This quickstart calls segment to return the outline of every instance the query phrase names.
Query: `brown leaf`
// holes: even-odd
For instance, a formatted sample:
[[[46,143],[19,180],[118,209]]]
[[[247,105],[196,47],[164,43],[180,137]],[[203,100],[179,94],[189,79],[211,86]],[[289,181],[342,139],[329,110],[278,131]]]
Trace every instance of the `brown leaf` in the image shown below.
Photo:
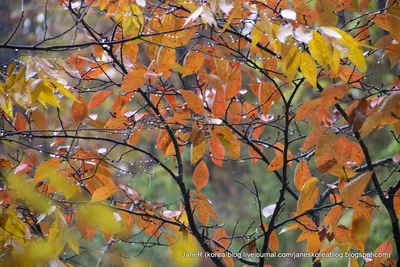
[[[366,114],[368,106],[368,103],[366,99],[363,99],[358,102],[358,104],[351,112],[348,116],[348,122],[351,129],[354,133],[359,131],[361,128],[366,118]]]

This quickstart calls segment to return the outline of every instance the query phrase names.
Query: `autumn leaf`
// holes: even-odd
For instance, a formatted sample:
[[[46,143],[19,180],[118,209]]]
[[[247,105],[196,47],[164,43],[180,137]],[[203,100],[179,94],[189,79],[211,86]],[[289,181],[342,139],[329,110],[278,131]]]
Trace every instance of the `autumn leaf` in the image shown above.
[[[21,131],[25,130],[27,126],[27,122],[25,116],[19,112],[17,112],[13,122],[13,126],[17,131]]]
[[[382,253],[388,253],[386,254],[391,255],[392,253],[392,245],[390,241],[386,241],[379,245],[377,249],[374,252],[375,255],[385,255]],[[388,256],[383,256],[381,257],[375,257],[373,260],[374,264],[379,264],[389,258]]]
[[[127,74],[124,78],[123,84],[121,88],[121,90],[128,91],[126,92],[134,91],[138,90],[147,80],[147,77],[146,79],[145,75],[147,71],[145,70],[139,69],[135,69]]]
[[[328,66],[331,61],[330,56],[329,57],[330,53],[328,46],[323,38],[318,32],[314,31],[313,32],[313,37],[311,41],[308,44],[311,55],[325,70],[328,70]]]
[[[180,90],[180,92],[188,104],[189,108],[198,114],[204,114],[204,111],[203,102],[197,95],[190,91],[184,90]]]
[[[335,13],[334,14],[335,10],[333,6],[329,1],[330,0],[317,0],[315,6],[315,11],[316,19],[318,23],[319,26],[333,26],[337,25],[338,17]]]
[[[224,229],[223,228],[219,228],[216,232],[213,238],[213,240],[217,241],[223,246],[226,248],[228,248],[229,244],[229,241],[228,236]]]
[[[118,187],[116,186],[111,186],[107,185],[99,188],[94,191],[92,197],[92,201],[90,202],[97,202],[102,201],[110,197],[116,193],[118,189]]]
[[[305,183],[303,187],[297,203],[297,213],[300,213],[299,214],[312,208],[319,197],[318,180],[316,177],[310,179]]]
[[[196,51],[190,50],[186,55],[183,64],[183,66],[190,74],[193,73],[197,72],[203,65],[204,59],[204,53],[200,51]]]
[[[204,161],[200,161],[200,162],[196,167],[193,173],[193,182],[195,186],[198,191],[202,189],[203,187],[207,185],[209,177],[209,171],[207,166]]]
[[[3,158],[0,158],[0,166],[4,168],[12,168],[13,166],[11,162],[7,159]]]
[[[114,92],[111,91],[103,91],[94,95],[89,102],[87,108],[89,109],[94,108],[98,106],[106,100],[104,99],[108,99],[106,98]]]
[[[398,219],[399,217],[400,219],[400,189],[398,189],[395,194],[393,198],[393,204],[395,213]]]
[[[288,53],[285,58],[283,64],[284,64],[283,67],[285,71],[287,77],[289,81],[292,81],[294,78],[297,72],[300,65],[301,60],[300,53],[297,47],[295,46],[293,46]]]
[[[317,87],[316,82],[317,84],[317,72],[316,65],[314,61],[311,57],[307,52],[302,52],[300,56],[300,69],[302,73],[307,80],[307,81],[311,83],[312,86]]]
[[[76,125],[79,125],[88,115],[88,108],[84,100],[80,95],[77,99],[78,100],[74,102],[71,109],[71,114],[74,121]]]
[[[311,179],[311,175],[308,167],[307,162],[302,160],[302,161],[299,162],[295,170],[294,182],[297,189],[301,192],[303,189],[304,184],[310,179]]]
[[[352,206],[357,201],[358,201],[365,189],[368,183],[372,176],[373,172],[374,171],[370,171],[362,174],[350,181],[349,183],[345,184],[341,190],[341,194],[344,201],[344,205],[348,206]]]

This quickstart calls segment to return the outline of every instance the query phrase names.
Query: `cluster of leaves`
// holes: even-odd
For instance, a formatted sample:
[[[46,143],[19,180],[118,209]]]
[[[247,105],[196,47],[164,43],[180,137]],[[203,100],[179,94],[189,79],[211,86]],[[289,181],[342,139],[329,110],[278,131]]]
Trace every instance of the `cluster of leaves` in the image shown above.
[[[112,260],[130,267],[133,262],[113,248],[119,243],[136,243],[144,248],[169,245],[175,265],[198,264],[200,259],[182,257],[182,253],[202,250],[229,255],[240,244],[239,252],[279,252],[279,234],[300,229],[297,242],[306,241],[307,252],[329,252],[333,250],[365,252],[372,221],[382,207],[389,213],[397,256],[400,250],[400,181],[385,189],[381,185],[399,172],[400,153],[374,162],[365,141],[372,132],[392,129],[394,142],[400,143],[400,94],[398,81],[381,89],[367,83],[367,60],[382,52],[395,67],[400,57],[399,35],[400,5],[395,1],[389,0],[384,9],[371,12],[375,5],[369,1],[324,0],[310,1],[226,1],[222,0],[198,1],[89,0],[85,1],[59,0],[59,12],[69,12],[74,19],[74,27],[86,29],[79,43],[51,46],[37,45],[21,47],[28,50],[69,51],[66,60],[40,59],[18,69],[10,65],[0,84],[0,107],[3,112],[0,138],[10,157],[1,159],[2,166],[0,224],[0,261],[9,265],[26,266],[45,264],[68,266],[82,251],[80,237],[90,242],[98,232],[103,236],[105,252],[113,254]],[[263,208],[257,184],[266,182],[255,179],[252,187],[240,182],[256,199],[255,215],[259,221],[242,235],[228,235],[204,188],[211,187],[211,164],[220,167],[245,158],[275,175],[281,183],[276,203]],[[160,201],[152,202],[142,198],[132,185],[119,179],[115,172],[127,172],[120,165],[132,154],[144,157],[164,171],[175,183],[181,194],[177,207]],[[235,261],[254,266],[265,266],[266,258],[249,259],[213,256],[212,260],[218,266],[234,266]],[[367,266],[396,266],[395,257],[384,256],[364,259]],[[393,253],[393,240],[382,240],[375,253]],[[110,28],[99,30],[89,24],[100,17],[110,23]],[[393,168],[386,180],[379,179],[375,169],[382,166]],[[373,44],[370,35],[379,28],[390,32]],[[296,200],[297,208],[283,215],[286,198]],[[136,242],[137,232],[147,236],[147,242]],[[351,220],[346,227],[341,219],[352,212]],[[303,92],[311,92],[315,98],[304,101]],[[356,258],[349,258],[349,266],[359,266]],[[183,155],[189,149],[190,159],[187,165]],[[147,146],[150,142],[156,143],[157,152]],[[61,256],[64,251],[74,252],[72,257]],[[39,155],[43,152],[48,156],[43,162]],[[0,47],[15,48],[7,42]],[[323,261],[323,258],[312,258],[313,262]],[[191,170],[192,182],[186,175]],[[99,263],[108,260],[100,256]]]

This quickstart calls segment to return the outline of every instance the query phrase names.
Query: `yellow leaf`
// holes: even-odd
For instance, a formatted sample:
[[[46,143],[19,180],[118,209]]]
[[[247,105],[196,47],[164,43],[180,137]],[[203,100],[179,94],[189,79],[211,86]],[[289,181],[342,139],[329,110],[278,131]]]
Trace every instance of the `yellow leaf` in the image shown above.
[[[299,214],[312,208],[317,200],[319,196],[318,181],[318,179],[314,177],[314,178],[309,179],[304,185],[299,198],[297,205],[297,213]]]
[[[311,55],[327,72],[328,70],[328,65],[331,61],[330,51],[328,46],[321,35],[315,31],[313,31],[313,38],[308,44]]]
[[[95,190],[92,196],[92,201],[90,202],[96,202],[104,200],[110,197],[116,193],[119,187],[115,186],[105,185],[107,186],[103,186]]]
[[[78,255],[80,254],[79,249],[80,249],[79,242],[76,237],[76,236],[71,233],[69,233],[68,240],[68,244],[71,249]]]
[[[370,224],[367,218],[363,217],[360,216],[351,222],[351,231],[354,236],[355,237],[360,241],[365,244],[369,236],[370,232]]]
[[[89,228],[96,226],[98,226],[103,233],[108,235],[112,235],[119,232],[121,228],[121,218],[119,213],[110,208],[106,206],[93,203],[88,203],[90,204],[85,204],[78,207],[76,211],[76,220],[79,221],[85,222],[85,225]]]
[[[201,257],[188,256],[193,255],[199,251],[196,245],[196,241],[192,235],[188,233],[184,230],[181,237],[177,239],[165,232],[164,231],[164,235],[169,245],[171,250],[170,261],[174,263],[174,266],[180,267],[187,266],[198,266],[199,260],[200,262]]]
[[[192,165],[196,164],[202,157],[204,154],[206,150],[206,142],[204,139],[201,143],[195,146],[192,144],[190,151],[191,155],[191,161]]]
[[[358,263],[356,258],[353,257],[349,257],[348,266],[349,267],[358,267]]]
[[[348,57],[352,63],[358,67],[361,73],[365,73],[366,69],[366,62],[361,48],[362,44],[361,44],[354,39],[351,35],[344,31],[336,28],[335,27],[331,27],[329,28],[335,31],[341,35],[343,39],[337,39],[337,40],[348,48]]]
[[[289,81],[292,81],[296,75],[297,72],[300,64],[300,54],[298,48],[295,46],[293,46],[288,53],[285,58],[283,64],[283,69],[284,69],[286,73],[285,73]]]
[[[241,11],[241,5],[240,5],[236,3],[236,6],[235,7],[229,16],[226,23],[225,24],[222,30],[223,33],[230,25],[233,19],[236,15],[236,14],[240,9]],[[236,0],[235,2],[237,2]]]
[[[302,52],[300,58],[300,69],[302,73],[309,83],[310,82],[315,88],[317,87],[316,82],[317,84],[317,74],[316,65],[314,61],[311,57],[307,52]]]
[[[251,48],[257,47],[256,46],[260,41],[264,34],[263,30],[262,32],[261,30],[262,28],[262,24],[259,20],[255,25],[251,33],[251,37],[252,39],[251,44]]]
[[[23,200],[26,205],[34,207],[38,211],[42,213],[47,213],[50,207],[48,198],[38,194],[38,193],[31,184],[28,184],[28,181],[24,181],[23,177],[11,173],[6,176],[6,180],[10,188],[17,192],[19,199]]]
[[[182,77],[184,77],[191,74],[191,72],[184,67],[178,63],[175,62],[170,68],[172,70],[181,74],[182,74]]]
[[[212,136],[214,137],[218,137],[221,142],[222,145],[228,154],[233,158],[238,160],[240,158],[240,154],[241,144],[237,139],[236,137],[228,127],[215,127],[212,131]]]

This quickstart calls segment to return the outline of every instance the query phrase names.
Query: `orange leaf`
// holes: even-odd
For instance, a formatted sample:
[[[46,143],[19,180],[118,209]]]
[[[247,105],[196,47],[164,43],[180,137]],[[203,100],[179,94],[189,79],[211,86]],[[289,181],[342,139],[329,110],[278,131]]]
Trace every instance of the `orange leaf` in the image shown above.
[[[193,173],[193,182],[195,186],[198,191],[202,189],[203,187],[207,185],[209,178],[209,171],[207,166],[204,161],[200,161],[200,162],[196,167]]]
[[[328,126],[323,126],[316,129],[309,133],[309,134],[304,141],[303,146],[303,147],[299,149],[305,151],[311,149],[318,141],[321,137],[329,128]]]
[[[335,227],[341,218],[342,215],[344,211],[344,209],[342,206],[338,205],[333,207],[326,216],[324,220],[324,224],[329,225],[333,225],[331,226]]]
[[[333,151],[335,158],[341,166],[346,165],[348,161],[349,162],[351,158],[352,152],[351,148],[352,148],[351,142],[347,137],[341,136],[335,140],[335,141],[333,145]]]
[[[323,105],[322,100],[323,99],[318,98],[317,99],[311,100],[303,104],[297,112],[295,118],[296,121],[306,118],[310,113],[313,110],[315,110],[322,105]]]
[[[341,190],[341,194],[343,199],[346,206],[352,206],[357,201],[358,201],[365,189],[371,177],[372,177],[373,171],[369,171],[369,172],[364,173],[354,179],[350,182],[343,186]]]
[[[300,161],[295,170],[294,182],[297,189],[301,192],[305,183],[310,179],[311,179],[311,175],[306,161]]]
[[[78,125],[87,117],[88,113],[88,109],[86,104],[82,96],[80,96],[76,99],[78,100],[73,103],[71,110],[72,117],[76,125]]]
[[[335,10],[333,6],[329,1],[330,0],[317,0],[315,6],[315,14],[317,22],[319,26],[336,26],[338,19],[337,15],[334,12]]]
[[[145,72],[146,74],[147,70],[141,69],[135,69],[127,74],[124,78],[123,84],[122,85],[121,90],[128,91],[135,91],[141,87],[147,80],[146,76],[145,78]]]
[[[225,153],[222,145],[220,140],[217,138],[212,136],[212,137],[208,139],[209,146],[211,154],[212,160],[214,163],[215,164],[221,167],[222,167],[224,156],[225,158]]]
[[[112,91],[104,91],[96,94],[92,97],[88,104],[88,109],[90,109],[99,106],[109,95],[113,93]]]
[[[36,108],[32,113],[31,118],[31,122],[32,120],[35,129],[45,130],[46,128],[46,119],[44,115],[40,110]]]
[[[190,91],[184,90],[180,90],[180,92],[188,104],[189,108],[198,114],[204,114],[204,110],[203,103],[202,99],[192,92]]]
[[[116,186],[110,186],[106,185],[108,186],[103,186],[95,190],[92,196],[92,201],[90,202],[96,202],[104,200],[110,197],[116,193],[118,189],[118,187]]]
[[[0,166],[4,168],[12,168],[13,166],[12,164],[8,159],[0,158]]]
[[[175,63],[176,59],[176,53],[175,49],[167,48],[169,47],[162,46],[159,50],[158,54],[157,55],[157,63],[155,71],[159,73],[163,72],[168,71],[169,68]]]
[[[204,59],[204,53],[202,52],[190,50],[186,55],[185,59],[183,63],[183,67],[189,71],[190,73],[194,73],[198,71],[203,65]]]
[[[299,198],[297,205],[297,213],[301,213],[310,209],[313,207],[319,196],[318,181],[318,179],[314,177],[314,178],[309,179],[304,185]]]
[[[212,114],[214,118],[222,118],[226,111],[226,105],[225,98],[224,94],[220,92],[216,92],[213,102],[212,109]]]
[[[379,246],[374,252],[374,254],[383,253],[388,253],[390,256],[392,253],[392,245],[390,241],[385,241],[387,242],[384,242],[380,245]],[[385,256],[381,257],[374,258],[374,264],[377,265],[389,258],[391,257],[383,257]]]
[[[322,91],[320,97],[322,98],[324,106],[332,106],[336,104],[339,100],[343,98],[343,97],[351,87],[347,84],[335,84],[326,88]]]
[[[141,126],[136,127],[131,134],[129,138],[128,143],[133,146],[137,145],[140,139],[141,133],[142,133],[143,125],[139,125]]]
[[[393,198],[393,202],[395,213],[398,219],[399,217],[400,219],[400,189],[398,189],[395,194]]]
[[[312,235],[311,233],[307,239],[307,251],[313,253],[317,253],[320,249],[322,245],[322,243],[319,237],[319,233],[317,232],[313,232]]]
[[[225,96],[226,100],[230,100],[231,99],[237,95],[241,89],[242,83],[242,78],[241,69],[240,65],[239,65],[235,67],[230,74],[225,88],[226,88]]]
[[[283,154],[280,154],[271,161],[266,170],[268,172],[274,171],[279,169],[283,167]]]
[[[223,246],[226,248],[228,248],[229,244],[229,241],[228,236],[224,229],[223,228],[219,228],[215,234],[213,238],[213,240],[217,241]]]

